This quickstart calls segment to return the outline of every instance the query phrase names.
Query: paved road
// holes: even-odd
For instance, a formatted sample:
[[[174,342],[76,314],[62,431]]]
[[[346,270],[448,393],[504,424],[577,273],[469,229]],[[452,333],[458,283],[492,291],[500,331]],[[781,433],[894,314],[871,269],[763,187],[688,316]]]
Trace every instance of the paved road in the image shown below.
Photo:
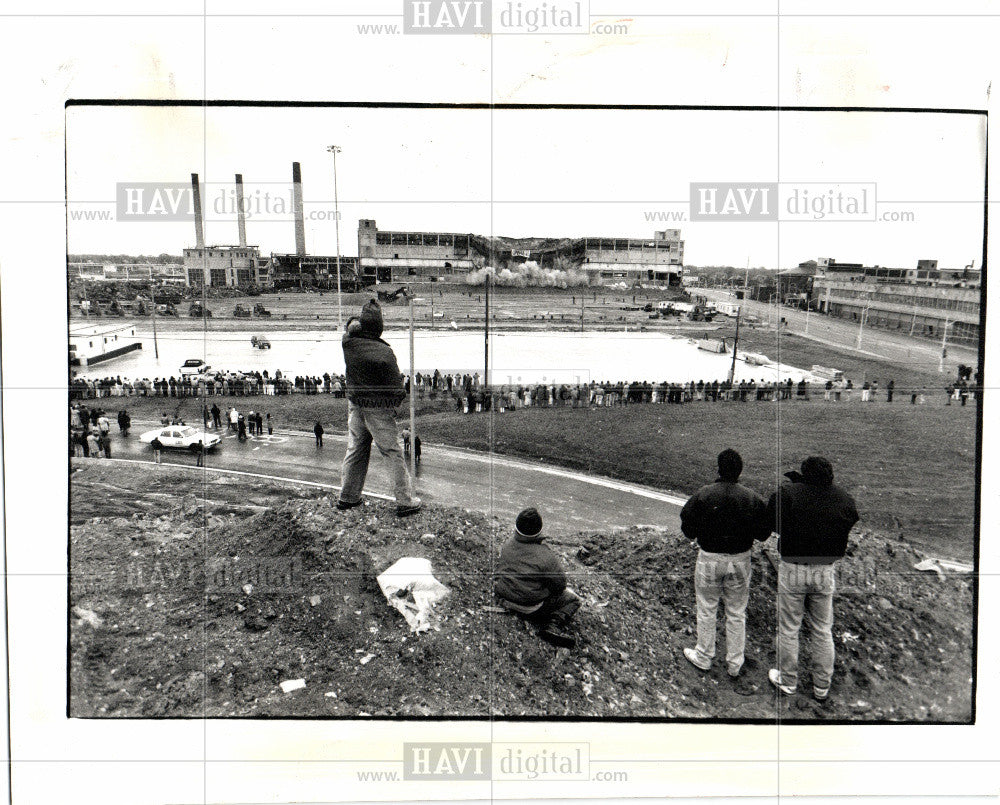
[[[679,509],[685,498],[646,487],[499,456],[425,444],[416,482],[417,493],[424,501],[481,511],[511,522],[525,505],[538,505],[550,534],[570,534],[585,530],[647,525],[679,528]],[[206,458],[209,467],[340,486],[340,463],[346,448],[346,436],[326,433],[323,448],[316,448],[313,435],[282,430],[271,437],[257,437],[242,444],[231,434]],[[112,457],[152,460],[151,447],[138,441],[139,434],[158,426],[151,422],[134,422],[129,439],[113,434]],[[365,491],[387,494],[392,492],[383,459],[374,450]],[[184,451],[164,450],[163,462],[194,467],[195,457]]]
[[[716,301],[738,302],[745,306],[743,311],[756,315],[764,322],[786,319],[786,328],[782,331],[803,335],[829,345],[889,361],[899,365],[926,371],[937,371],[941,353],[941,340],[933,341],[866,326],[863,331],[860,350],[856,350],[859,325],[855,322],[815,313],[809,313],[807,330],[807,314],[803,311],[786,307],[780,307],[750,300],[737,300],[729,291],[708,288],[697,291]],[[944,363],[945,377],[954,377],[959,363],[976,366],[978,362],[977,351],[950,343],[947,348],[948,356]]]

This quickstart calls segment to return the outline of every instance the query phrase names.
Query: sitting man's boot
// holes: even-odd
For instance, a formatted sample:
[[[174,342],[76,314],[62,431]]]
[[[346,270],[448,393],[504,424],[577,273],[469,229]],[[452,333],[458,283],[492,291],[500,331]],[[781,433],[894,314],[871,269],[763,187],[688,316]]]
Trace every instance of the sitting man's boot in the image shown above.
[[[557,647],[568,648],[573,648],[576,644],[576,638],[563,631],[561,626],[554,621],[551,621],[539,629],[539,636],[547,642]]]

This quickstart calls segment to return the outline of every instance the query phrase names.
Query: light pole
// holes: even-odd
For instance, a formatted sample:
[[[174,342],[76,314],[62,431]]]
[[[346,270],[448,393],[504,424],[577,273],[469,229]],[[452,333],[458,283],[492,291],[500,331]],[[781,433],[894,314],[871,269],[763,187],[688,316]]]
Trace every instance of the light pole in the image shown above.
[[[339,204],[337,182],[337,167],[336,156],[342,149],[336,145],[331,145],[327,147],[327,151],[333,154],[334,193],[335,197],[335,226],[336,248],[337,282],[338,318],[338,330],[343,330],[342,313],[341,270],[339,235]]]
[[[939,365],[938,372],[944,372],[944,361],[946,356],[947,346],[947,337],[948,329],[951,323],[946,317],[943,329],[941,353],[939,359]]]
[[[869,291],[865,306],[864,307],[861,312],[858,335],[856,341],[856,349],[861,350],[863,329],[865,321],[871,301],[871,296],[874,291]]]

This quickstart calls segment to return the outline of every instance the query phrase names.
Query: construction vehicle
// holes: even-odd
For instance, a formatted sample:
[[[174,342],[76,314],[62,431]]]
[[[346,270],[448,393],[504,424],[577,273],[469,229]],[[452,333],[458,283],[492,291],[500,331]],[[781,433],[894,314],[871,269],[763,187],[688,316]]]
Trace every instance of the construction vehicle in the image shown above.
[[[237,318],[251,318],[252,314],[251,310],[247,308],[240,304],[237,304],[234,309],[233,316]]]
[[[394,291],[377,291],[377,294],[379,301],[392,302],[396,300],[401,296],[404,301],[408,300],[409,294],[406,286],[401,286]]]
[[[262,304],[258,303],[254,305],[253,314],[258,317],[265,318],[270,318],[272,314]]]
[[[212,315],[212,311],[203,305],[201,302],[196,301],[191,304],[189,311],[190,317],[210,318]]]

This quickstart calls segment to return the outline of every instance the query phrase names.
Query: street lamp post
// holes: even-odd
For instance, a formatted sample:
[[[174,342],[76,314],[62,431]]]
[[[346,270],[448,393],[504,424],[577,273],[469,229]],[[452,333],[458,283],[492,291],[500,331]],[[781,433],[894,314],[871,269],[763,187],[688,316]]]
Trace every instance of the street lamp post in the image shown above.
[[[337,169],[336,156],[342,150],[339,146],[333,145],[328,146],[327,151],[333,154],[334,191],[335,199],[335,226],[336,248],[337,282],[338,318],[338,330],[343,330],[342,311],[341,268],[339,234],[339,205],[337,181]]]
[[[944,372],[944,362],[947,351],[947,337],[948,329],[951,324],[951,322],[946,318],[943,329],[942,340],[942,346],[939,361],[939,365],[938,372]]]
[[[860,350],[861,348],[864,323],[868,312],[871,300],[871,294],[874,292],[869,292],[865,305],[861,312],[858,335],[856,341],[856,349]]]

